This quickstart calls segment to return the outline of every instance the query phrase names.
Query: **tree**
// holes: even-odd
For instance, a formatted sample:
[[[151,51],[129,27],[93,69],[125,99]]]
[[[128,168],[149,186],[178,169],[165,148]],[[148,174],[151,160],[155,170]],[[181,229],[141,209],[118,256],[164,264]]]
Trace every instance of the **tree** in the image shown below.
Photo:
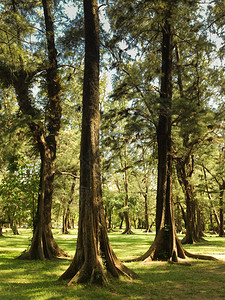
[[[65,91],[62,103],[62,121],[57,149],[57,154],[55,168],[55,175],[56,173],[53,197],[53,219],[57,218],[57,224],[59,224],[59,219],[62,218],[62,233],[68,233],[68,228],[75,220],[77,223],[78,207],[77,183],[79,176],[79,150],[81,122],[81,106],[82,92],[81,83],[79,81],[78,74],[74,74],[74,71],[71,75],[71,69],[69,72],[65,72],[63,83],[63,89]],[[78,73],[82,70],[77,70]],[[69,80],[67,79],[69,75]],[[81,77],[80,73],[79,77]]]
[[[104,272],[104,265],[109,273],[114,277],[118,277],[120,273],[125,274],[129,277],[135,274],[120,262],[113,251],[108,239],[102,198],[100,166],[99,143],[99,126],[100,122],[99,105],[99,33],[98,6],[96,0],[84,0],[84,7],[85,29],[85,68],[84,73],[83,96],[82,135],[81,136],[80,167],[80,189],[79,212],[79,224],[76,253],[72,262],[68,269],[62,275],[59,279],[70,279],[70,284],[75,281],[83,283],[90,282],[101,284],[106,281],[106,276]]]
[[[211,205],[213,209],[213,213],[215,216],[218,227],[219,236],[224,236],[224,193],[225,189],[224,168],[224,148],[222,145],[219,147],[219,151],[215,148],[210,161],[210,171],[206,166],[206,162],[201,162],[203,168],[205,181],[206,181],[206,187],[207,193],[211,202]],[[211,181],[213,180],[217,184],[218,188],[214,190],[214,191],[219,199],[218,203],[219,213],[219,217],[218,215],[214,205],[212,201],[211,196],[209,189],[208,182],[206,174],[206,170],[211,177]],[[216,153],[219,157],[214,157],[212,156]]]
[[[162,26],[162,73],[160,97],[161,107],[160,106],[159,119],[157,129],[158,155],[158,171],[157,194],[156,219],[156,236],[154,241],[150,248],[142,257],[143,260],[149,257],[154,260],[159,259],[171,259],[174,261],[178,261],[178,257],[185,258],[184,251],[177,237],[173,214],[172,191],[172,173],[171,124],[172,91],[172,73],[173,29],[170,21],[172,17],[172,11],[165,3],[165,20]]]
[[[156,220],[156,238],[152,246],[140,259],[150,258],[151,259],[169,259],[176,260],[180,257],[185,257],[185,252],[178,239],[176,234],[173,217],[172,190],[172,163],[177,136],[172,134],[172,125],[174,126],[174,117],[181,117],[174,104],[174,98],[177,97],[177,86],[175,80],[177,71],[173,62],[174,56],[174,46],[179,43],[187,45],[187,66],[192,63],[190,56],[191,43],[196,40],[202,25],[200,21],[196,22],[194,16],[198,9],[198,1],[194,2],[190,1],[177,1],[137,2],[132,4],[128,1],[120,1],[119,5],[109,10],[109,16],[113,29],[117,28],[109,44],[112,48],[117,45],[119,54],[117,60],[116,67],[126,74],[120,85],[120,96],[134,95],[130,99],[133,105],[138,100],[144,103],[148,111],[149,121],[156,127],[158,147],[158,180],[157,197]],[[129,51],[134,48],[134,54],[129,56]],[[203,35],[203,44],[205,40],[204,32]],[[141,60],[137,61],[140,54]],[[136,62],[132,61],[133,55]],[[183,17],[187,21],[184,24]],[[130,70],[136,70],[136,72],[130,72]],[[195,80],[199,81],[198,75]],[[159,97],[156,95],[159,91]]]
[[[195,152],[206,139],[209,131],[207,127],[209,121],[207,109],[203,105],[204,94],[208,92],[206,86],[203,87],[204,83],[200,78],[205,76],[209,70],[204,68],[204,59],[202,56],[204,52],[205,46],[210,47],[204,40],[205,45],[199,46],[202,44],[202,40],[197,41],[193,53],[193,61],[189,67],[189,72],[193,72],[194,81],[189,80],[185,85],[186,87],[185,91],[183,78],[188,71],[188,70],[184,70],[179,47],[177,43],[175,48],[176,52],[177,66],[177,76],[178,88],[180,95],[178,99],[180,108],[178,120],[179,126],[178,130],[182,140],[182,145],[176,146],[176,167],[178,179],[185,196],[186,208],[185,224],[186,234],[182,241],[182,244],[198,242],[202,239],[203,233],[202,229],[200,225],[201,221],[198,217],[200,216],[198,203],[195,198],[194,191],[195,186],[193,182],[194,165],[195,157]],[[198,47],[201,47],[201,56],[199,53]],[[189,121],[187,127],[187,119]]]
[[[134,30],[131,29],[131,26],[134,22],[131,16],[134,14],[134,8],[127,3],[127,7],[120,5],[120,10],[126,10],[130,13],[128,22],[123,16],[119,16],[126,27],[121,26],[122,32],[128,29],[130,36],[130,41],[128,41],[128,46],[139,37],[138,32],[141,31],[140,45],[145,46],[144,39],[147,33],[154,29],[157,30],[157,41],[155,37],[150,40],[155,42],[153,50],[156,55],[157,62],[157,66],[160,66],[158,54],[156,54],[156,45],[161,44],[161,70],[157,72],[162,75],[157,79],[161,82],[160,91],[160,97],[155,97],[152,89],[148,87],[144,88],[138,81],[133,79],[134,83],[134,88],[140,94],[145,96],[142,98],[148,109],[152,122],[156,127],[158,150],[158,171],[157,192],[156,215],[156,236],[154,242],[146,253],[139,258],[140,260],[149,259],[157,260],[158,259],[166,260],[171,259],[176,262],[179,257],[184,258],[185,254],[182,246],[177,237],[173,214],[172,191],[172,147],[171,142],[172,94],[173,74],[172,76],[173,66],[172,62],[173,56],[173,40],[174,30],[173,26],[176,8],[176,3],[161,1],[158,4],[154,3],[149,4],[145,3],[139,3],[135,5],[138,11],[135,10],[136,19],[141,19],[141,9],[145,7],[146,15],[146,19],[149,18],[148,29],[145,31],[136,26]],[[149,80],[152,81],[156,74],[150,71],[146,71],[145,81],[148,78],[148,85],[150,84]],[[155,27],[156,21],[158,24],[158,31]],[[148,54],[146,54],[146,61],[148,61]]]
[[[146,253],[139,258],[141,260],[171,260],[177,263],[179,258],[185,258],[185,255],[196,257],[184,250],[177,236],[174,219],[173,210],[172,185],[172,113],[173,78],[173,45],[174,29],[173,22],[174,14],[177,8],[175,4],[164,2],[163,22],[161,23],[162,41],[162,49],[161,53],[162,57],[161,75],[162,73],[160,93],[160,104],[157,131],[158,155],[158,175],[157,190],[156,213],[156,236],[154,241]],[[212,259],[214,258],[201,256],[203,258],[208,259]]]
[[[140,193],[144,198],[144,212],[145,224],[146,232],[151,232],[153,223],[151,224],[150,225],[149,216],[149,193],[150,187],[154,188],[154,183],[152,179],[154,171],[153,163],[151,164],[152,161],[154,161],[152,157],[154,155],[150,156],[148,152],[148,148],[143,145],[140,146],[141,150],[141,158],[138,162],[137,168],[133,171],[133,175],[134,175],[139,187]],[[149,155],[150,159],[147,160],[146,156]]]
[[[224,31],[225,20],[224,16],[225,6],[223,1],[218,1],[214,1],[214,5],[210,5],[208,9],[208,20],[210,32],[215,35],[218,41],[218,45],[217,58],[220,60],[221,64],[220,68],[218,67],[220,74],[218,82],[218,93],[219,97],[215,97],[215,105],[216,111],[215,122],[217,125],[211,125],[215,132],[216,138],[218,140],[219,152],[219,158],[217,158],[217,162],[218,166],[215,174],[207,169],[211,175],[218,185],[219,189],[219,220],[215,212],[215,215],[219,224],[219,235],[224,237],[224,192],[225,188],[224,171],[224,69],[223,65],[224,53],[224,46],[223,48],[224,40],[223,30]]]
[[[31,246],[28,252],[21,255],[20,258],[41,259],[49,258],[66,255],[63,250],[59,248],[54,239],[51,229],[51,219],[52,199],[54,176],[54,163],[56,155],[56,146],[59,132],[61,115],[60,93],[61,89],[60,85],[60,81],[57,69],[57,54],[55,46],[53,22],[51,14],[50,2],[43,0],[42,3],[44,11],[46,34],[48,53],[48,66],[43,67],[31,66],[31,59],[26,53],[22,41],[22,36],[26,36],[28,31],[26,22],[25,22],[23,13],[19,14],[18,3],[12,1],[13,12],[10,16],[11,20],[15,20],[15,26],[9,27],[13,24],[8,24],[10,33],[12,32],[13,39],[18,48],[9,63],[2,58],[1,65],[1,78],[4,83],[14,87],[20,109],[32,133],[34,141],[39,151],[41,159],[40,180],[40,191],[39,195],[36,221],[34,225],[34,232]],[[47,93],[46,118],[47,126],[39,121],[43,116],[40,110],[34,106],[30,91],[34,77],[38,72],[46,70]],[[29,11],[29,6],[19,6],[20,10]],[[13,55],[11,49],[11,45],[9,42],[8,47],[9,53]],[[35,62],[37,61],[38,51],[34,55]],[[17,22],[21,19],[23,22],[23,26]]]
[[[18,106],[15,94],[12,88],[8,88],[2,87],[1,94],[1,119],[0,124],[1,130],[0,139],[2,147],[1,148],[0,163],[1,167],[0,186],[0,207],[0,218],[2,224],[10,224],[14,234],[18,234],[17,226],[26,223],[29,225],[33,225],[34,213],[36,212],[37,196],[38,194],[39,170],[36,153],[30,144],[28,139],[29,135],[29,130],[23,120],[18,117]]]
[[[12,154],[9,158],[7,169],[4,170],[3,175],[0,186],[1,196],[2,204],[1,202],[2,210],[2,223],[9,223],[12,230],[14,234],[20,234],[16,226],[26,223],[30,225],[33,223],[33,219],[34,211],[36,208],[36,203],[35,199],[37,198],[38,190],[38,169],[35,164],[32,160],[28,160],[28,157],[23,156],[23,163],[21,158],[18,154],[17,156]]]

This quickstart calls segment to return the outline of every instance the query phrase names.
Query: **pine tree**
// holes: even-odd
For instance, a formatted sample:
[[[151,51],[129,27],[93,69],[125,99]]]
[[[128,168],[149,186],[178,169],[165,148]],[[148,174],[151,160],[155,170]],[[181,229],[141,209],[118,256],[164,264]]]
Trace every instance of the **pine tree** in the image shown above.
[[[80,189],[79,212],[79,224],[76,253],[72,262],[68,269],[61,275],[60,279],[70,279],[69,286],[73,281],[83,283],[90,282],[98,284],[103,284],[107,279],[104,271],[105,267],[110,274],[114,277],[118,277],[120,273],[125,274],[129,277],[135,274],[123,265],[118,259],[113,251],[108,238],[102,198],[100,164],[99,141],[99,128],[100,124],[99,101],[99,48],[100,44],[99,33],[98,6],[96,0],[84,0],[85,34],[85,68],[84,73],[83,96],[82,135],[81,136],[80,167]]]

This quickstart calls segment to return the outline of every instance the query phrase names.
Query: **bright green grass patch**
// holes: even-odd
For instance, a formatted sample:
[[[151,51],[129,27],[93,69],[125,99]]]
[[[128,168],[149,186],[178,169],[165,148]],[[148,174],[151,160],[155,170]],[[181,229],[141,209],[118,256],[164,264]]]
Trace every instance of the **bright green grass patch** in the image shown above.
[[[108,286],[102,288],[89,285],[81,285],[75,284],[71,287],[67,287],[66,282],[61,282],[57,281],[58,277],[66,270],[70,263],[70,260],[38,261],[22,261],[15,259],[29,246],[31,234],[31,230],[21,230],[21,235],[15,237],[10,233],[6,233],[4,238],[0,238],[0,299],[8,300],[35,299],[80,299],[84,300],[95,299],[105,299],[110,300],[118,299],[122,300],[129,299],[187,299],[225,299],[225,262],[221,260],[216,262],[212,261],[190,260],[192,265],[189,267],[178,265],[172,265],[165,262],[159,262],[145,263],[141,262],[129,263],[125,264],[132,269],[139,275],[139,279],[131,281],[124,277],[119,280],[111,279]],[[109,234],[113,248],[117,255],[121,260],[141,255],[147,250],[154,239],[154,234],[147,234],[140,231],[135,231],[136,235],[123,235],[119,232]],[[218,255],[225,254],[225,239],[214,236],[207,236],[206,241],[199,244],[184,246],[187,250],[193,253],[198,253],[214,255]],[[59,230],[54,230],[54,235],[59,245],[70,254],[74,256],[76,245],[76,231],[71,231],[70,235],[63,235],[59,234]]]

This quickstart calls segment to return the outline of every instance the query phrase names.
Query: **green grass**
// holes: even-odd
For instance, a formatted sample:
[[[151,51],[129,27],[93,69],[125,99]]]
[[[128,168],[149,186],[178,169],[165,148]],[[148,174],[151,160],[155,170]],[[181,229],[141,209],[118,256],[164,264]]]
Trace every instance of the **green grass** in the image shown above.
[[[225,299],[225,264],[224,260],[214,261],[190,260],[191,266],[172,265],[165,262],[159,262],[145,263],[141,262],[126,263],[127,266],[131,268],[139,275],[139,279],[131,281],[121,276],[119,280],[111,279],[106,287],[101,288],[96,286],[75,284],[71,287],[67,287],[66,282],[60,282],[56,280],[70,264],[70,260],[38,261],[21,261],[16,259],[22,251],[28,247],[31,234],[30,230],[20,230],[22,235],[14,236],[9,232],[4,234],[6,236],[0,239],[0,298],[5,300],[38,299],[80,299],[84,300],[95,299],[101,300],[121,299],[119,300],[132,299],[214,299]],[[154,238],[154,234],[146,234],[137,230],[135,235],[121,235],[121,233],[110,233],[109,236],[113,247],[118,257],[122,260],[143,254],[148,248]],[[199,244],[185,246],[185,248],[193,253],[198,253],[222,256],[225,252],[225,238],[221,238],[214,236],[207,236],[206,241]],[[59,245],[71,255],[75,254],[76,232],[72,231],[70,235],[61,235],[55,229],[54,234]]]

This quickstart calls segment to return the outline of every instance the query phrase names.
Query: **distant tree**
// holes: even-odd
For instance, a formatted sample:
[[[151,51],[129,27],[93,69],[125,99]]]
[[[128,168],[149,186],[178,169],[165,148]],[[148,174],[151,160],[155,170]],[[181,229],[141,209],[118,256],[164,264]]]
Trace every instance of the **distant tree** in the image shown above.
[[[29,161],[28,158],[23,157],[23,163],[21,157],[12,155],[9,157],[9,161],[7,169],[3,173],[3,177],[0,185],[0,189],[2,202],[2,210],[4,218],[2,219],[5,223],[9,223],[12,230],[14,234],[19,234],[18,225],[21,225],[25,223],[32,225],[33,223],[33,218],[36,211],[38,190],[38,180],[39,178],[38,173],[38,169],[35,165],[35,161]]]
[[[17,226],[26,223],[30,226],[32,226],[37,206],[37,202],[39,175],[39,170],[36,153],[29,142],[30,134],[25,122],[18,117],[18,111],[19,107],[17,103],[15,94],[12,88],[7,88],[3,87],[1,91],[0,129],[1,127],[0,139],[2,147],[1,146],[0,163],[1,167],[0,186],[0,218],[3,224],[10,225],[14,233],[18,234]]]
[[[219,236],[221,236],[221,237],[225,235],[224,228],[224,198],[225,188],[224,167],[224,147],[220,147],[219,151],[215,151],[214,154],[217,153],[219,157],[216,157],[212,155],[211,160],[211,164],[209,161],[209,167],[207,167],[207,161],[201,163],[202,165],[206,182],[206,189],[213,209],[213,213],[215,216],[218,227]],[[218,200],[218,204],[216,205],[215,206],[215,201],[212,202],[211,194],[209,189],[207,176],[206,173],[210,176],[210,181],[214,181],[217,185],[217,189],[214,188],[213,192],[217,195]],[[217,206],[218,208],[219,214],[217,213],[216,208]]]
[[[155,160],[153,159],[153,155],[149,155],[148,151],[148,147],[147,147],[143,145],[139,145],[140,149],[140,158],[136,164],[136,166],[132,172],[138,184],[139,193],[141,194],[144,199],[144,227],[141,227],[146,229],[146,232],[151,232],[152,230],[152,226],[154,222],[150,223],[150,214],[154,215],[153,214],[153,211],[150,211],[150,205],[149,201],[150,191],[155,189],[155,183],[154,181],[156,177],[154,173],[154,168]],[[154,213],[155,215],[155,210]]]

